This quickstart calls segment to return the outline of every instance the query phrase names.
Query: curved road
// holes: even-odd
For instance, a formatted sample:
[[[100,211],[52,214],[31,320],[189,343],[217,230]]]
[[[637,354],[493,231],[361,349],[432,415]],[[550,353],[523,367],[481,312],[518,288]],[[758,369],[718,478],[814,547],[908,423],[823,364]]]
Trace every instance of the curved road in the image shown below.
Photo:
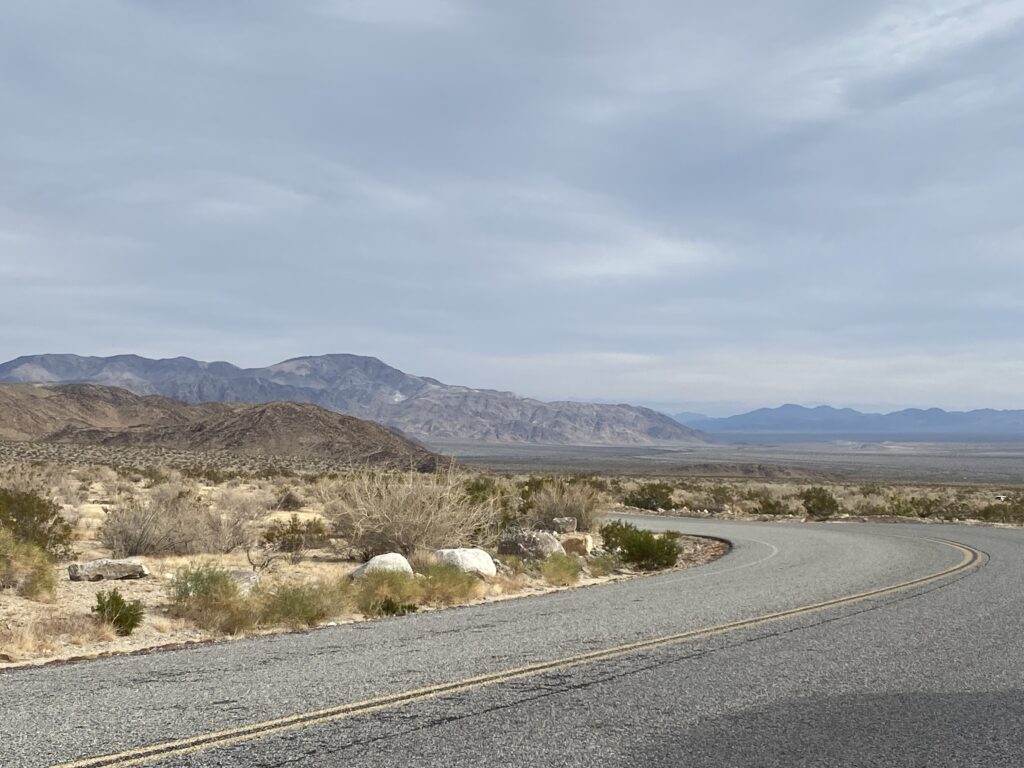
[[[0,766],[409,766],[1024,766],[1024,531],[939,525],[759,524],[639,517],[641,525],[725,537],[736,545],[730,554],[707,567],[572,592],[176,651],[0,673]],[[849,602],[826,603],[910,583],[906,586]],[[961,543],[978,553],[971,555],[937,538]],[[783,612],[771,620],[743,622]]]

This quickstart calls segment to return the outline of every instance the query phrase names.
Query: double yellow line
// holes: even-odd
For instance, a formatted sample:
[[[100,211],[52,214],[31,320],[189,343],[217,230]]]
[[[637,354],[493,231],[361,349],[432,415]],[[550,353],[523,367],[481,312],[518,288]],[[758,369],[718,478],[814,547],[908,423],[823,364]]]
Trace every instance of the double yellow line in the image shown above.
[[[927,539],[956,549],[962,553],[962,561],[950,568],[927,576],[881,588],[805,606],[720,625],[617,646],[562,658],[361,701],[293,715],[239,727],[151,745],[114,754],[99,756],[57,765],[52,768],[118,768],[143,764],[219,747],[224,747],[275,734],[302,729],[476,689],[606,660],[646,650],[726,633],[796,616],[815,612],[913,588],[949,577],[971,568],[983,553],[968,546],[941,539]]]

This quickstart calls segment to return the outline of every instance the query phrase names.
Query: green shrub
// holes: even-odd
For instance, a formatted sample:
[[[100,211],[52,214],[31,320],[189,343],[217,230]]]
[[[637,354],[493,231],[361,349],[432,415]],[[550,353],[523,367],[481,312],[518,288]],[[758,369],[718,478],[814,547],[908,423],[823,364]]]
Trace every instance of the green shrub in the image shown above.
[[[402,615],[416,611],[424,595],[423,587],[416,578],[405,573],[386,571],[378,571],[368,574],[358,581],[355,588],[355,602],[359,611],[368,617],[387,615]]]
[[[108,592],[101,591],[96,594],[96,604],[91,610],[100,621],[112,625],[116,633],[120,636],[129,636],[142,623],[145,613],[143,605],[140,600],[126,601],[116,587]]]
[[[840,504],[833,494],[823,487],[816,486],[804,489],[799,495],[808,516],[814,519],[821,520],[826,519],[840,512]]]
[[[601,534],[606,548],[617,552],[622,561],[643,570],[653,570],[672,567],[678,562],[679,549],[674,537],[660,538],[649,531],[637,529],[633,524],[615,521],[601,528]]]
[[[11,531],[0,527],[0,589],[13,589],[18,595],[35,601],[48,602],[54,599],[56,584],[52,559],[43,549],[31,543],[17,540]]]
[[[237,583],[233,579],[228,571],[209,564],[191,564],[178,570],[168,587],[168,592],[172,602],[171,611],[172,615],[190,620],[202,628],[229,634],[237,634],[252,628],[259,618],[258,608],[250,598],[242,594]]]
[[[426,605],[451,605],[465,602],[479,594],[483,583],[479,577],[472,573],[468,573],[453,565],[446,563],[434,563],[421,566],[419,572],[424,578],[420,581],[423,592],[422,600]]]
[[[17,540],[35,545],[55,558],[63,558],[70,557],[72,553],[72,527],[63,517],[57,504],[31,491],[19,491],[0,489],[0,527],[8,529]]]
[[[597,577],[601,577],[610,575],[620,568],[622,564],[619,558],[612,554],[605,554],[593,557],[588,562],[588,568],[592,576]]]
[[[567,586],[575,583],[580,579],[581,567],[578,557],[557,553],[541,562],[540,567],[541,574],[546,582],[555,586]]]
[[[622,502],[628,506],[655,511],[661,509],[673,509],[675,505],[673,499],[673,486],[663,482],[648,482],[625,494]]]
[[[335,615],[344,609],[349,588],[347,581],[338,580],[327,582],[318,582],[310,584],[281,584],[259,594],[259,623],[269,625],[285,625],[295,627],[314,626]]]
[[[272,549],[290,554],[293,561],[301,560],[303,553],[309,549],[323,547],[328,541],[326,527],[322,521],[315,518],[302,522],[297,515],[293,514],[287,523],[280,521],[275,521],[268,526],[262,536],[262,544]]]
[[[294,512],[300,510],[303,506],[303,502],[292,489],[288,489],[279,496],[273,508],[279,511]]]
[[[769,493],[765,492],[758,495],[757,500],[758,504],[754,511],[756,514],[767,515],[782,515],[789,514],[789,508],[785,503],[772,497]]]

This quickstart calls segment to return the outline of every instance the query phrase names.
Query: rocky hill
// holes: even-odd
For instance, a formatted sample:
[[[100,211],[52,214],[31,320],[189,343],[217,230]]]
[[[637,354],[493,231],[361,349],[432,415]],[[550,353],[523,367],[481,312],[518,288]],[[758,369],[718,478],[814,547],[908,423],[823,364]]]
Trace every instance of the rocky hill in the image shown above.
[[[339,354],[291,359],[265,368],[243,369],[224,362],[207,363],[186,358],[155,360],[129,355],[102,358],[67,355],[43,355],[19,358],[0,366],[0,382],[85,382],[121,387],[139,394],[157,394],[191,403],[229,401],[255,403],[282,401],[316,404],[340,413],[379,422],[425,442],[476,441],[503,443],[586,444],[637,444],[663,442],[700,442],[703,436],[663,414],[637,406],[538,401],[506,392],[443,384],[435,379],[410,375],[371,357]]]
[[[275,401],[267,404],[209,403],[190,405],[160,396],[139,396],[122,389],[96,385],[0,385],[0,439],[122,447],[142,446],[194,451],[225,451],[242,455],[279,456],[302,458],[326,458],[354,465],[383,465],[424,470],[434,469],[445,459],[378,424],[339,414],[314,405]]]

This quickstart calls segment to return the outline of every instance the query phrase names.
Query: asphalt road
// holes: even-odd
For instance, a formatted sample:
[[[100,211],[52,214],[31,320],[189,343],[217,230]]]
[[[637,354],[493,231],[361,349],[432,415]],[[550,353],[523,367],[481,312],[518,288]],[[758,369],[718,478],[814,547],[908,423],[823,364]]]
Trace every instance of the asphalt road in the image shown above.
[[[0,674],[0,766],[45,766],[116,753],[333,707],[320,719],[287,722],[266,735],[223,736],[195,751],[175,751],[140,764],[159,766],[842,766],[1024,766],[1024,531],[937,525],[751,524],[645,518],[643,523],[728,538],[736,545],[730,554],[710,566],[603,587],[254,640]],[[933,538],[961,542],[981,552],[975,564],[927,583],[783,617],[588,659],[578,655],[729,624],[901,584],[959,567],[965,553]],[[404,692],[561,659],[567,663],[402,698]],[[389,695],[399,698],[347,712],[343,706]],[[134,765],[129,755],[92,765]]]

